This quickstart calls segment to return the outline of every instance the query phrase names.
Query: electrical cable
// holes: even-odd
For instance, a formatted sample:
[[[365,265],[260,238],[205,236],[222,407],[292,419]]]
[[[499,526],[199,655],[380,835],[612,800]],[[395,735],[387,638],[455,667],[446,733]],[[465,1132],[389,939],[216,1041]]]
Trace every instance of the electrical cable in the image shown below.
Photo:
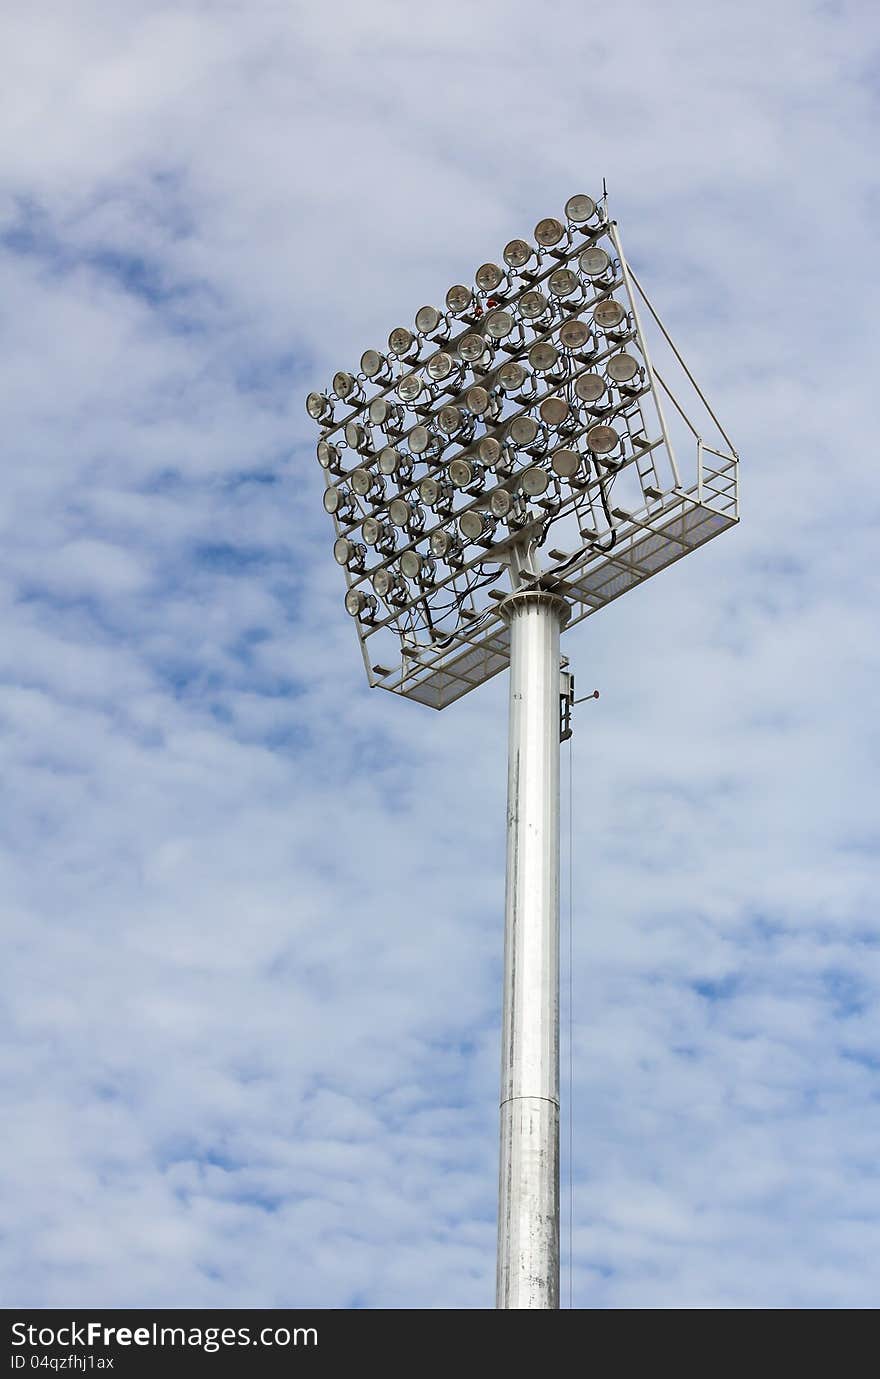
[[[602,505],[610,531],[610,539],[604,544],[597,542],[596,549],[603,553],[609,552],[617,542],[617,534],[607,498],[604,480],[600,470],[598,460],[594,460]]]

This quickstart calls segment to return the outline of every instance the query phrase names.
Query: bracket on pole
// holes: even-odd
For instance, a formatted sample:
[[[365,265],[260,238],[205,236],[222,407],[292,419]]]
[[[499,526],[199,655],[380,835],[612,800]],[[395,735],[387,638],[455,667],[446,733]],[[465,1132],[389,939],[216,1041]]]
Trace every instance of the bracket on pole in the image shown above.
[[[560,673],[560,742],[566,741],[572,737],[572,712],[575,701],[574,694],[575,677],[573,673],[563,670]]]
[[[601,692],[594,690],[591,694],[575,699],[575,682],[573,673],[562,670],[560,674],[560,743],[569,740],[573,734],[572,718],[574,705],[591,700],[598,700]]]

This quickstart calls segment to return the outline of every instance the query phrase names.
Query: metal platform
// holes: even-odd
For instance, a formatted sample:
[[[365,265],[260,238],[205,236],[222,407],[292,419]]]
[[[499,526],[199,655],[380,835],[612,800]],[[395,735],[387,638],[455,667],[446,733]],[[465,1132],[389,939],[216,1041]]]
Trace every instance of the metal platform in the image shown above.
[[[718,507],[697,499],[698,488],[676,495],[653,511],[634,514],[628,535],[609,554],[593,555],[586,550],[583,561],[562,576],[554,576],[552,567],[536,583],[563,595],[571,608],[567,629],[737,523],[734,504],[735,462],[728,462],[721,470],[708,473],[706,479],[727,481],[727,495]],[[420,651],[418,657],[404,657],[399,673],[380,682],[383,687],[440,710],[505,669],[509,663],[509,632],[505,621],[494,612],[475,634],[469,635],[464,628],[456,654]]]

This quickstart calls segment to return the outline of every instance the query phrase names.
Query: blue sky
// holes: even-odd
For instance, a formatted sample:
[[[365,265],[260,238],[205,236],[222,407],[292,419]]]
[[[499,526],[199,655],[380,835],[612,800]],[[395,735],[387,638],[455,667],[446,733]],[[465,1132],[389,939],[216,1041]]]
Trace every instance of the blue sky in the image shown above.
[[[440,715],[367,688],[330,543],[304,395],[576,192],[609,188],[631,258],[742,453],[743,525],[565,636],[581,691],[603,691],[579,712],[574,747],[574,1306],[594,1308],[863,1307],[877,1305],[873,1263],[880,1249],[880,929],[878,925],[876,441],[877,9],[868,3],[630,4],[623,22],[601,6],[498,4],[375,4],[81,3],[11,9],[0,21],[5,114],[0,131],[0,377],[5,455],[0,548],[4,1141],[0,1294],[9,1306],[486,1308],[493,1298],[506,709],[504,677]]]

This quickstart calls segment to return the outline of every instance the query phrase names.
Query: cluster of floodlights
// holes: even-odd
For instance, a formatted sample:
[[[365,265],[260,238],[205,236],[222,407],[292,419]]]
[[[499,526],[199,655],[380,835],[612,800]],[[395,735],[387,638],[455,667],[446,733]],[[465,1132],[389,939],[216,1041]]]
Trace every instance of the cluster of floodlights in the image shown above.
[[[364,626],[393,625],[401,635],[439,642],[477,589],[499,578],[512,546],[525,540],[539,546],[562,511],[574,511],[585,543],[607,550],[616,538],[610,491],[616,473],[649,447],[641,401],[650,388],[636,327],[625,286],[604,208],[586,195],[575,195],[566,203],[564,219],[544,218],[535,226],[534,243],[514,238],[504,248],[501,263],[485,262],[476,271],[474,285],[456,284],[446,293],[444,310],[428,304],[417,311],[412,326],[395,326],[384,350],[366,349],[356,371],[339,370],[327,392],[311,392],[305,408],[322,430],[316,453],[327,479],[323,506],[336,525],[335,559],[347,572],[346,610]]]

